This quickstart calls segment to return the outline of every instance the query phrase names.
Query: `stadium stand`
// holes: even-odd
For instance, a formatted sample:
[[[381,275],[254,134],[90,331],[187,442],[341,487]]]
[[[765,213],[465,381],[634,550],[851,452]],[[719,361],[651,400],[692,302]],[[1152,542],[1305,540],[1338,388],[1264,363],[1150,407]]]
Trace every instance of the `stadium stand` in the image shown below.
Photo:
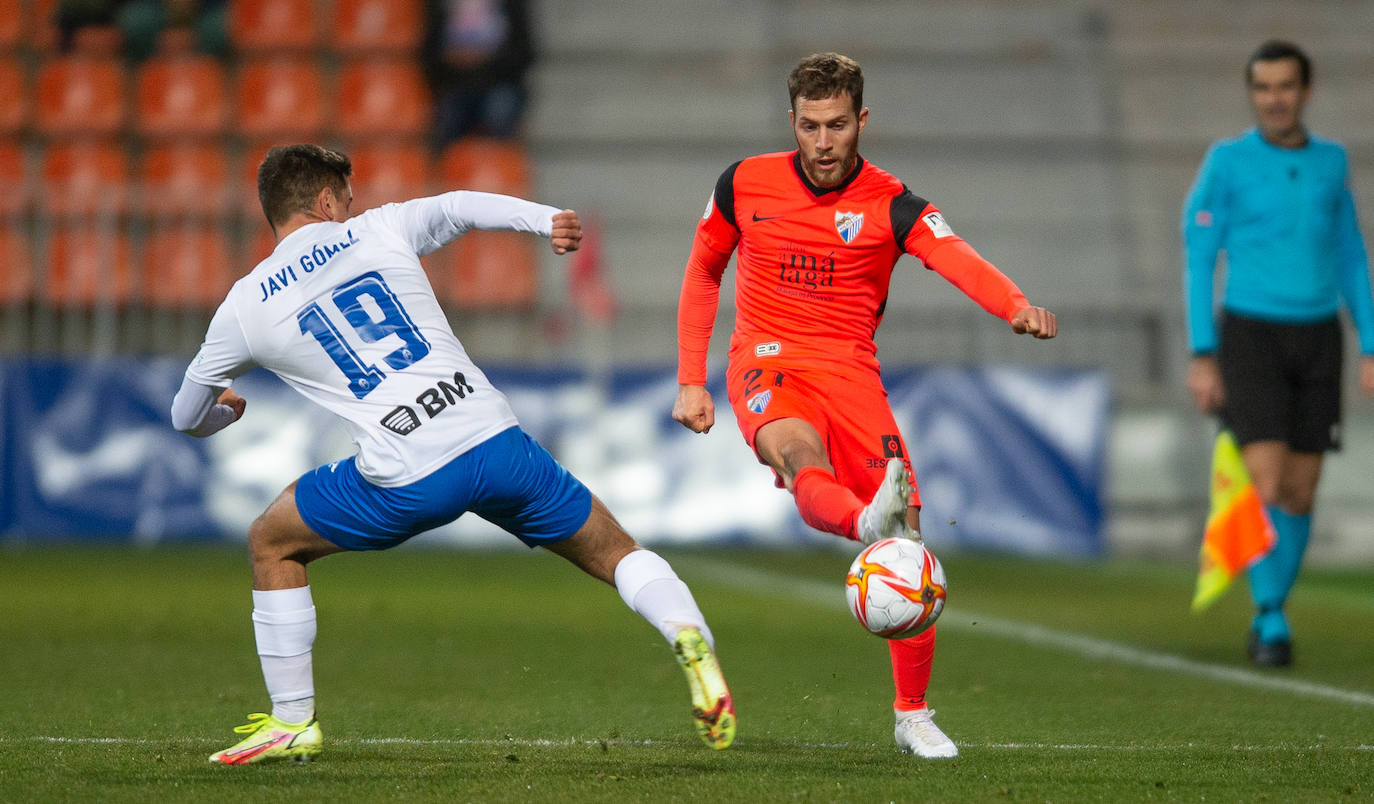
[[[419,46],[424,32],[421,0],[336,0],[333,13],[332,46],[342,53],[355,54],[403,56],[414,52]]]
[[[196,309],[211,311],[222,301],[232,282],[230,275],[234,262],[229,241],[221,226],[188,223],[155,228],[149,235],[142,250],[143,263],[146,267],[140,296],[142,301],[153,308]]]
[[[355,209],[366,209],[392,202],[402,201],[431,194],[430,160],[427,149],[417,144],[367,143],[347,149],[354,167]]]
[[[430,121],[431,105],[425,80],[419,69],[413,63],[398,59],[371,59],[345,63],[340,71],[338,96],[339,100],[336,119],[338,132],[349,139],[395,137],[418,139],[424,136]]]
[[[319,39],[319,5],[313,0],[233,0],[230,6],[229,21],[229,38],[232,46],[241,51],[305,51],[317,46]]]
[[[41,211],[50,216],[65,218],[103,218],[121,215],[127,211],[131,188],[128,153],[120,144],[112,140],[78,140],[52,142],[43,152],[40,175],[45,191],[39,194]]]
[[[536,304],[538,287],[537,276],[538,253],[536,241],[516,233],[473,231],[427,258],[432,281],[441,301],[460,309],[526,309]],[[512,141],[469,138],[449,145],[440,156],[438,175],[444,188],[502,193],[528,197],[532,194],[530,163],[523,148]]]
[[[40,132],[50,136],[73,135],[111,136],[120,133],[125,123],[126,107],[126,78],[123,66],[116,57],[79,53],[48,60],[40,67],[37,78],[37,127]]]
[[[231,197],[236,200],[238,214],[252,227],[266,224],[257,193],[256,174],[259,165],[269,149],[276,143],[268,140],[260,140],[250,144],[243,150],[237,169],[238,176],[231,191]]]
[[[11,52],[19,48],[22,44],[27,30],[24,0],[0,0],[0,52]]]
[[[148,138],[183,137],[194,136],[207,137],[223,134],[227,120],[227,83],[226,70],[218,60],[189,52],[178,52],[156,56],[138,66],[135,78],[134,128],[139,135]]]
[[[16,220],[11,218],[0,218],[0,263],[5,267],[0,273],[0,304],[7,307],[27,304],[32,299],[33,285],[32,246],[26,233]]]
[[[0,186],[4,186],[4,191],[0,193],[0,218],[7,220],[16,218],[27,213],[33,197],[32,184],[28,179],[25,155],[21,146],[12,140],[0,140]]]
[[[27,126],[29,119],[30,94],[27,90],[27,83],[24,66],[16,57],[0,56],[0,135],[7,136],[17,135]]]
[[[303,140],[316,140],[325,129],[330,109],[326,108],[325,82],[320,67],[313,59],[282,56],[246,60],[239,70],[234,128],[240,135],[258,138],[270,137]]]
[[[145,151],[141,160],[138,178],[142,198],[141,211],[151,218],[164,219],[188,216],[224,216],[233,210],[229,188],[229,169],[223,150],[219,145],[195,141],[182,141],[152,147]]]
[[[135,290],[131,242],[129,237],[116,227],[78,223],[58,225],[48,235],[42,298],[58,308],[90,309],[98,306],[127,305],[132,298]]]

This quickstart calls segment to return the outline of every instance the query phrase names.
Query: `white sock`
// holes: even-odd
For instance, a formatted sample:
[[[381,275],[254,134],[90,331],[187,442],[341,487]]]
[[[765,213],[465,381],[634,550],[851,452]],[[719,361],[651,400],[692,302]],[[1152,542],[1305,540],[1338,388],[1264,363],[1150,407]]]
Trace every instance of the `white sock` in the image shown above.
[[[253,592],[254,609],[252,615],[258,652],[269,696],[273,703],[272,715],[285,723],[301,723],[310,719],[315,709],[311,650],[316,634],[316,613],[308,585],[299,588]]]
[[[667,562],[655,553],[645,549],[637,549],[625,556],[616,567],[614,573],[615,585],[626,604],[656,628],[671,645],[679,632],[684,626],[695,626],[714,650],[714,639],[688,587],[681,581]]]

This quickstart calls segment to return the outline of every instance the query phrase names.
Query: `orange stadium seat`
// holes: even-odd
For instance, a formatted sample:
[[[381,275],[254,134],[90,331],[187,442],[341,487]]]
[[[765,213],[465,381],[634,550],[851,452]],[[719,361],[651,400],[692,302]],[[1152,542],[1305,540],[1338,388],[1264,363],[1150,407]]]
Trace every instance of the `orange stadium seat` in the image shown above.
[[[58,30],[56,24],[57,11],[60,0],[30,0],[25,24],[21,24],[30,40],[32,46],[38,50],[49,51],[55,49],[58,41]]]
[[[46,270],[43,294],[46,300],[63,307],[88,307],[106,304],[126,304],[133,292],[131,248],[127,237],[114,228],[77,225],[56,228],[49,236],[46,253]]]
[[[7,58],[0,58],[0,134],[11,135],[18,133],[27,125],[29,118],[30,95],[26,89],[26,81],[24,69],[19,59]]]
[[[239,174],[231,194],[237,201],[238,211],[241,216],[253,225],[260,223],[266,225],[264,214],[258,197],[256,180],[258,167],[269,149],[279,143],[264,141],[249,145],[243,155],[239,168]]]
[[[421,0],[335,0],[332,45],[338,50],[347,53],[394,53],[401,55],[418,49],[425,31]]]
[[[141,299],[152,307],[213,309],[222,301],[231,283],[231,251],[227,237],[218,226],[174,226],[155,229],[144,243],[142,263],[146,266]]]
[[[151,59],[138,68],[135,81],[135,129],[145,137],[202,135],[218,135],[224,131],[227,115],[225,69],[211,57],[188,54],[179,54]]]
[[[82,134],[111,135],[119,132],[125,121],[125,85],[123,68],[117,59],[79,55],[52,58],[39,68],[37,83],[37,123],[40,131],[49,135],[71,135]]]
[[[387,203],[407,200],[429,194],[430,160],[426,148],[419,145],[400,145],[383,144],[361,146],[348,150],[354,170],[353,188],[355,192],[354,211],[361,211]]]
[[[537,279],[538,241],[528,234],[472,231],[429,258],[428,263],[434,284],[443,301],[458,308],[479,309],[519,309],[531,306],[537,298]],[[441,156],[439,174],[445,190],[465,189],[529,197],[530,169],[524,150],[515,142],[466,138],[449,146]]]
[[[75,141],[50,145],[43,154],[41,168],[42,191],[40,198],[43,211],[57,216],[106,216],[122,214],[127,208],[129,171],[127,157],[123,148],[109,142]]]
[[[30,242],[18,220],[11,219],[0,219],[0,263],[5,267],[0,273],[0,303],[10,305],[27,303],[31,298],[33,290],[33,265]]]
[[[318,37],[316,0],[232,0],[229,7],[228,25],[230,42],[236,49],[248,51],[283,50],[302,50],[315,47]]]
[[[337,123],[340,133],[350,137],[402,136],[418,138],[424,134],[430,122],[431,106],[425,78],[416,65],[396,60],[368,61],[348,63],[342,70],[339,81]]]
[[[222,148],[217,144],[179,142],[153,148],[144,154],[139,177],[143,201],[142,208],[149,216],[165,218],[187,215],[217,215],[233,210],[232,195],[228,183],[228,167]]]
[[[21,215],[27,211],[32,197],[32,184],[28,181],[24,154],[21,146],[11,140],[0,140],[0,187],[4,188],[0,193],[0,217],[8,218]]]
[[[248,232],[248,248],[243,253],[237,265],[239,275],[245,275],[271,254],[275,248],[276,242],[273,232],[264,218],[257,222],[251,223]]]
[[[0,0],[0,50],[11,51],[18,48],[23,42],[26,32],[25,4],[24,0]]]
[[[313,139],[322,131],[326,116],[323,77],[314,62],[300,59],[276,58],[248,61],[240,71],[237,90],[237,126],[240,132],[251,137],[291,137],[301,139]]]
[[[467,189],[524,196],[529,193],[531,172],[528,158],[521,144],[512,141],[481,138],[467,138],[448,146],[441,154],[439,174],[448,189]]]

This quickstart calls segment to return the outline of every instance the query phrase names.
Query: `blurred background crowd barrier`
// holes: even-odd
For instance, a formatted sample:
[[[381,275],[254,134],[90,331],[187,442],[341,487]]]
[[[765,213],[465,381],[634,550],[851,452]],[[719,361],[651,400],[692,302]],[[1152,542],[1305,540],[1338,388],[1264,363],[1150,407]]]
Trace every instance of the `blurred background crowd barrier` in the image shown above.
[[[455,187],[507,192],[579,209],[591,220],[588,247],[577,259],[556,259],[531,239],[479,233],[427,258],[426,267],[464,342],[480,364],[517,370],[578,366],[592,379],[634,367],[666,368],[674,361],[676,293],[695,223],[720,171],[745,155],[791,148],[784,76],[800,57],[819,49],[846,52],[864,65],[870,118],[862,152],[942,208],[955,229],[1061,319],[1061,337],[1048,344],[1017,338],[912,259],[900,262],[879,339],[881,360],[893,370],[933,366],[1016,366],[1052,380],[1066,371],[1104,377],[1111,404],[1102,435],[1105,549],[1191,554],[1204,516],[1210,423],[1192,411],[1183,390],[1184,344],[1178,223],[1181,201],[1207,144],[1251,125],[1242,79],[1245,58],[1263,38],[1291,37],[1314,56],[1316,91],[1308,122],[1350,148],[1358,200],[1374,197],[1374,99],[1366,80],[1374,71],[1374,4],[1332,0],[966,1],[693,0],[669,4],[583,0],[447,3],[410,0],[226,0],[219,2],[80,2],[0,0],[0,356],[11,366],[89,360],[188,361],[223,290],[272,248],[255,196],[254,168],[270,144],[309,140],[344,149],[355,159],[355,210]],[[1366,478],[1374,474],[1374,405],[1347,389],[1347,450],[1327,464],[1313,550],[1318,561],[1374,556],[1374,507]],[[454,90],[451,66],[490,56],[483,87],[514,87],[505,125],[479,126],[452,140],[433,112]],[[721,356],[731,313],[729,272],[714,353]],[[1367,235],[1374,217],[1366,202],[1361,213]]]

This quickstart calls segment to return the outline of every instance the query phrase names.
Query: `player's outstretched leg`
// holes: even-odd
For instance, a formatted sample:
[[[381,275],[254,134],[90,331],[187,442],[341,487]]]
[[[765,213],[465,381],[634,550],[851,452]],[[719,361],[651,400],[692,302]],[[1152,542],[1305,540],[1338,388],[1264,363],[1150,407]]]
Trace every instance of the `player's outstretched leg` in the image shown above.
[[[594,497],[587,521],[571,538],[545,545],[591,575],[614,586],[628,606],[656,628],[671,646],[688,679],[691,695],[694,723],[703,741],[714,749],[725,749],[733,741],[736,725],[733,701],[714,652],[714,640],[705,620],[690,591],[664,559],[651,551],[638,547],[600,500]]]
[[[674,652],[687,677],[693,706],[693,717],[699,736],[711,748],[719,750],[729,747],[735,737],[736,721],[733,700],[713,650],[697,627],[683,627],[674,640]]]
[[[884,538],[905,536],[907,532],[906,512],[912,489],[902,459],[894,458],[888,461],[884,478],[872,500],[858,515],[856,525],[858,539],[866,546]]]
[[[249,714],[249,723],[236,727],[233,731],[247,736],[235,745],[211,755],[208,761],[219,764],[240,765],[288,759],[298,763],[308,762],[322,750],[322,732],[316,718],[312,717],[306,722],[295,724],[285,723],[266,713]]]

